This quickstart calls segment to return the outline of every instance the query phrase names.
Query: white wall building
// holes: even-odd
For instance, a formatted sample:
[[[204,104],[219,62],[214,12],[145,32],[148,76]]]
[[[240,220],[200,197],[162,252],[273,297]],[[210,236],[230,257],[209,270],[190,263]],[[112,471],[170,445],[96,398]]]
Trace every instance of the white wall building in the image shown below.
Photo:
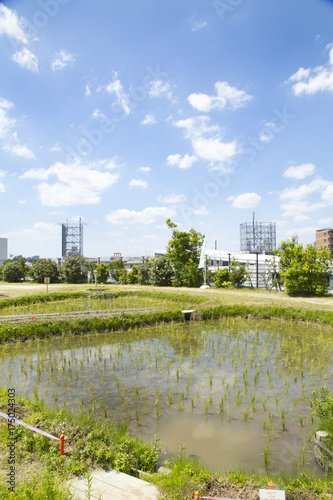
[[[0,238],[0,265],[2,265],[4,261],[8,259],[8,239],[6,238]]]
[[[245,264],[248,265],[251,275],[251,283],[248,281],[243,284],[246,286],[250,286],[257,287],[257,267],[258,269],[258,288],[264,288],[264,277],[268,262],[276,262],[278,268],[279,257],[273,255],[260,253],[259,254],[243,252],[231,252],[206,249],[206,256],[209,262],[209,270],[213,272],[213,273],[219,269],[229,267],[229,262],[234,259],[241,264]]]

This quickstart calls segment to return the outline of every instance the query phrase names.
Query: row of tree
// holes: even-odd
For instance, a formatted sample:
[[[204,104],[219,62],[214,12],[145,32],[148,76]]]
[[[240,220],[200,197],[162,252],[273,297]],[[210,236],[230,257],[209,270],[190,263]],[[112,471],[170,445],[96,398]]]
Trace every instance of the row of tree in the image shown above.
[[[165,222],[172,231],[172,236],[167,246],[165,255],[150,259],[143,259],[143,264],[139,267],[134,265],[130,271],[126,270],[124,261],[120,259],[109,263],[88,264],[83,257],[68,256],[59,268],[55,262],[49,259],[34,260],[32,267],[27,266],[22,257],[16,257],[5,262],[2,268],[3,280],[10,282],[18,282],[28,276],[42,284],[45,277],[49,277],[51,282],[83,283],[87,281],[89,272],[93,282],[96,270],[98,283],[106,282],[110,278],[116,282],[134,284],[138,283],[144,285],[149,283],[155,286],[199,287],[203,282],[203,275],[202,270],[198,268],[201,250],[205,236],[191,228],[190,231],[179,231],[175,223],[169,219]],[[329,288],[328,276],[332,271],[332,259],[330,253],[323,247],[318,249],[311,245],[303,246],[297,243],[296,237],[281,243],[280,249],[275,251],[276,255],[280,257],[278,266],[274,261],[266,264],[266,270],[263,280],[266,287],[280,289],[283,284],[288,293],[303,295],[321,295],[327,293]],[[241,287],[247,279],[252,286],[252,277],[248,266],[239,263],[232,259],[228,268],[219,269],[213,276],[207,271],[207,281],[213,280],[217,287]]]

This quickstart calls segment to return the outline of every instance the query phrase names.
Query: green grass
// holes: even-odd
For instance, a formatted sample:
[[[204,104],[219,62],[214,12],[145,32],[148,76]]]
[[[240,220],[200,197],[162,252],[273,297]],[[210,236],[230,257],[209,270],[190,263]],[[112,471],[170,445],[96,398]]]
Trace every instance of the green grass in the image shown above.
[[[157,438],[150,444],[131,436],[126,428],[126,423],[116,427],[106,419],[99,421],[95,419],[93,414],[89,416],[83,413],[77,418],[65,411],[55,412],[48,410],[39,400],[31,401],[17,397],[15,406],[16,412],[16,417],[55,436],[66,435],[64,456],[60,458],[60,451],[59,442],[37,434],[24,427],[16,425],[15,432],[16,485],[14,495],[8,491],[6,474],[8,473],[8,451],[7,446],[8,440],[13,438],[8,435],[7,421],[1,418],[0,423],[0,499],[38,499],[53,498],[57,500],[70,499],[69,493],[58,485],[63,484],[74,475],[81,475],[94,468],[99,467],[112,468],[129,474],[132,468],[153,472],[160,456],[160,446]],[[0,410],[7,413],[7,391],[0,388]]]

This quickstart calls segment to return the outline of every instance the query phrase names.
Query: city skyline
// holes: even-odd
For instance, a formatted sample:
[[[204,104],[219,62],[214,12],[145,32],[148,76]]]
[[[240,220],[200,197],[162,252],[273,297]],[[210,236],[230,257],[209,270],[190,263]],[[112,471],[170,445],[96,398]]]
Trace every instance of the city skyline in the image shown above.
[[[333,2],[326,0],[282,0],[238,2],[227,0],[205,0],[122,2],[99,0],[98,5],[84,0],[42,0],[31,2],[13,0],[0,4],[0,53],[2,73],[0,85],[0,198],[2,217],[0,237],[8,238],[8,253],[56,258],[61,256],[61,222],[82,220],[84,224],[84,255],[107,257],[118,251],[125,255],[151,255],[164,249],[172,234],[164,222],[169,218],[182,230],[193,228],[206,235],[207,248],[213,248],[216,239],[220,250],[240,251],[239,224],[251,221],[254,210],[258,222],[276,222],[276,244],[296,234],[301,244],[314,243],[316,229],[332,226],[333,191],[331,142],[333,85]]]

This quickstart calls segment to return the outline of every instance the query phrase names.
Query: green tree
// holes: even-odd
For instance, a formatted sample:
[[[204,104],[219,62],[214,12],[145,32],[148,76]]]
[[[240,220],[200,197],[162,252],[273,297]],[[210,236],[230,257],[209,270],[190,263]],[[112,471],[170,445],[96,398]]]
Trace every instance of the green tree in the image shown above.
[[[108,264],[109,271],[111,275],[111,278],[117,282],[121,281],[121,280],[120,276],[123,275],[124,276],[125,267],[125,263],[122,259],[118,259],[114,261],[113,261]]]
[[[10,282],[18,282],[24,279],[25,275],[25,273],[20,262],[16,260],[9,260],[4,263],[3,268],[3,277],[5,281]]]
[[[281,243],[281,249],[275,252],[280,257],[280,261],[279,265],[281,277],[288,293],[307,296],[322,295],[328,292],[329,288],[328,276],[331,272],[332,268],[332,260],[330,252],[322,246],[319,250],[310,244],[305,246],[298,244],[296,238],[294,237]]]
[[[235,258],[232,258],[230,262],[230,269],[229,274],[232,285],[233,286],[238,288],[242,286],[246,280],[247,274],[247,268],[246,264],[242,264],[238,262],[237,262]]]
[[[150,267],[150,281],[152,285],[157,286],[172,286],[172,278],[174,274],[173,269],[168,260],[166,256],[159,256],[151,260]]]
[[[141,285],[145,285],[149,283],[150,281],[150,271],[151,263],[149,260],[149,258],[143,258],[143,264],[140,266],[139,271],[139,282]]]
[[[32,274],[33,279],[39,283],[43,283],[45,277],[49,277],[51,283],[57,282],[59,278],[59,273],[57,263],[49,259],[39,259],[33,261]]]
[[[127,273],[127,282],[130,284],[137,284],[139,281],[139,267],[135,265],[133,265],[131,269],[132,270]]]
[[[68,256],[63,262],[60,268],[60,276],[63,281],[69,283],[84,283],[87,279],[87,272],[85,264],[85,259],[81,256]]]
[[[174,286],[198,286],[200,282],[197,270],[199,264],[201,248],[204,240],[204,235],[196,231],[192,227],[189,232],[176,230],[177,225],[167,218],[166,225],[173,230],[172,237],[167,246],[166,256],[174,270],[175,275],[173,279]],[[201,276],[203,272],[199,271]]]
[[[126,284],[127,282],[128,273],[126,269],[124,268],[120,271],[119,276],[119,280],[121,284]]]
[[[107,281],[109,274],[109,269],[107,265],[103,263],[101,263],[96,265],[95,269],[97,272],[97,279],[98,283],[104,283]]]

